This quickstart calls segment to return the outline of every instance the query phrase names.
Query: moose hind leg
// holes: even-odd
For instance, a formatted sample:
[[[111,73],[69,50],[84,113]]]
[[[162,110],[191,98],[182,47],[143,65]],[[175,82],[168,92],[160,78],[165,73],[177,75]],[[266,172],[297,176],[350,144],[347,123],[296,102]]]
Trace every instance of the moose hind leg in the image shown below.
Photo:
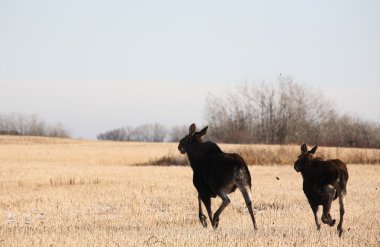
[[[239,188],[243,196],[248,210],[252,220],[253,224],[255,230],[257,230],[257,227],[253,211],[252,204],[249,191],[248,190],[246,186],[239,186]]]
[[[224,191],[221,191],[219,194],[219,195],[222,199],[222,203],[221,205],[215,213],[212,220],[214,229],[217,229],[219,222],[219,217],[222,212],[225,208],[230,202],[230,200],[227,195]]]
[[[341,190],[339,193],[339,198],[340,214],[340,218],[339,223],[337,228],[339,236],[340,238],[343,232],[343,226],[342,228],[343,221],[343,217],[345,212],[344,205],[344,196],[342,192]]]
[[[327,224],[330,226],[334,226],[336,221],[336,220],[331,218],[330,212],[331,204],[334,198],[336,191],[331,185],[326,185],[324,189],[325,194],[326,192],[327,201],[324,203],[323,208],[322,222],[325,224]]]

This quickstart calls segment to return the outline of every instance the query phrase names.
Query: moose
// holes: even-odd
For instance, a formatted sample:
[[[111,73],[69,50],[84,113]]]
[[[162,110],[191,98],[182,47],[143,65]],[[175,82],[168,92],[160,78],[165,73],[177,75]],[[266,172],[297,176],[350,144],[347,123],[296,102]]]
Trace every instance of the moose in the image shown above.
[[[321,219],[323,223],[333,227],[335,224],[336,220],[331,218],[330,211],[332,201],[339,197],[340,215],[340,219],[337,228],[339,237],[341,237],[343,230],[342,223],[343,225],[343,217],[345,212],[344,207],[344,197],[346,193],[346,187],[349,176],[346,164],[339,159],[329,160],[324,160],[320,158],[315,158],[313,157],[317,149],[318,145],[314,146],[309,152],[306,144],[301,144],[301,153],[294,165],[294,169],[298,172],[301,172],[303,179],[303,190],[307,198],[313,212],[317,229],[319,230],[321,225],[317,216],[319,205],[323,205],[323,213]]]
[[[220,215],[230,202],[228,194],[234,192],[238,187],[243,196],[253,223],[254,229],[257,229],[250,196],[251,186],[251,176],[245,161],[241,156],[235,153],[224,153],[217,144],[209,141],[203,142],[202,137],[207,133],[208,125],[198,132],[194,123],[190,125],[189,134],[180,140],[178,150],[183,154],[187,154],[193,173],[193,183],[198,193],[199,215],[199,219],[203,227],[207,227],[207,218],[202,211],[202,201],[206,208],[212,227],[217,230]],[[213,216],[211,209],[211,199],[217,196],[222,199],[222,203]]]

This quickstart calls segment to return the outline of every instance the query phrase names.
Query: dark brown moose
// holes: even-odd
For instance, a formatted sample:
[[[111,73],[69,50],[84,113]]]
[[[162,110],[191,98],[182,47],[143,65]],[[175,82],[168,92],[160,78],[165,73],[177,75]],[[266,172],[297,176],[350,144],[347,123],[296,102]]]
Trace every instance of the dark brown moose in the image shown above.
[[[228,194],[234,192],[238,187],[243,195],[255,229],[257,228],[254,216],[250,197],[251,183],[251,177],[247,165],[240,155],[233,153],[225,153],[220,149],[218,145],[212,142],[203,142],[201,137],[206,134],[208,127],[203,128],[200,132],[196,132],[196,125],[192,123],[189,129],[189,134],[180,140],[178,148],[182,154],[187,154],[189,161],[193,171],[193,183],[198,192],[199,214],[200,221],[204,227],[207,227],[207,217],[203,214],[201,202],[205,205],[210,221],[214,229],[218,227],[220,215],[224,209],[230,202]],[[217,196],[222,199],[222,203],[213,216],[211,209],[211,198]]]
[[[343,231],[343,217],[345,212],[344,207],[344,197],[346,193],[346,187],[349,176],[346,164],[339,159],[329,160],[323,160],[320,158],[315,158],[313,157],[317,149],[317,145],[313,147],[309,152],[305,143],[301,147],[301,153],[294,165],[294,169],[298,172],[301,172],[303,179],[303,190],[313,211],[316,225],[318,230],[320,229],[320,225],[317,214],[319,205],[323,206],[322,222],[330,226],[334,226],[336,220],[331,218],[330,211],[332,201],[339,197],[340,213],[340,219],[337,228],[340,237]]]

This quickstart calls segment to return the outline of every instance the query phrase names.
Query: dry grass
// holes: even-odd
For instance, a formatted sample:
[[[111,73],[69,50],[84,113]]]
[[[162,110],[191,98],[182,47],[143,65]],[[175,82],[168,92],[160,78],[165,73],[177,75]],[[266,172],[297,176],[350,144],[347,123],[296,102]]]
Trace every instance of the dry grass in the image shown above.
[[[115,165],[184,165],[186,158],[177,151],[177,143],[150,143],[126,142],[87,141],[68,139],[35,137],[5,136],[0,136],[0,162],[5,163],[18,163],[22,162],[33,163],[48,163],[51,165],[104,165],[108,166]],[[221,144],[222,149],[228,152],[238,152],[243,156],[249,165],[276,165],[293,164],[300,152],[300,147],[297,145],[245,145]],[[324,158],[339,158],[349,164],[380,164],[380,149],[374,149],[344,148],[326,147],[319,147],[316,154]]]
[[[5,163],[13,162],[18,163],[23,162],[34,163],[49,163],[49,165],[81,165],[85,164],[90,165],[129,165],[148,161],[159,158],[165,154],[174,154],[176,150],[174,143],[147,143],[127,142],[88,141],[53,138],[31,137],[0,136],[0,162]]]
[[[250,170],[253,178],[252,194],[259,230],[254,231],[241,194],[237,192],[231,195],[232,202],[222,215],[219,229],[215,231],[210,228],[204,229],[198,220],[197,211],[196,192],[192,184],[192,170],[188,167],[129,166],[133,164],[158,159],[164,155],[177,157],[175,144],[154,144],[95,142],[53,139],[0,137],[0,246],[84,246],[88,245],[105,246],[204,246],[208,245],[229,246],[379,246],[380,240],[380,166],[360,165],[348,165],[350,176],[346,206],[345,231],[341,239],[337,237],[336,229],[323,225],[319,233],[315,228],[312,214],[301,188],[302,180],[300,175],[295,172],[291,166],[251,166]],[[332,208],[332,215],[338,217],[337,201]],[[212,201],[214,210],[221,203],[218,198]],[[236,146],[227,145],[222,148],[233,150]]]

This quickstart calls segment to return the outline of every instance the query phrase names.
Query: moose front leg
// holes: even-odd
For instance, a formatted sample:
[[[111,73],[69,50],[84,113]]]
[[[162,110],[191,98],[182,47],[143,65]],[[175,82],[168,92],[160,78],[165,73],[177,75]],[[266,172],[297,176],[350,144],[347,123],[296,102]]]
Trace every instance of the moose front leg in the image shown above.
[[[213,216],[211,208],[211,200],[210,196],[202,196],[201,199],[206,208],[208,215],[209,218],[212,225],[213,227]]]
[[[202,210],[202,206],[201,199],[200,195],[198,195],[199,211],[199,219],[201,223],[203,226],[204,227],[206,228],[207,226],[207,217],[203,214]]]
[[[321,225],[318,218],[318,214],[317,216],[319,206],[316,204],[312,204],[314,205],[311,205],[312,210],[314,215],[315,223],[317,227],[317,230],[320,230]]]

